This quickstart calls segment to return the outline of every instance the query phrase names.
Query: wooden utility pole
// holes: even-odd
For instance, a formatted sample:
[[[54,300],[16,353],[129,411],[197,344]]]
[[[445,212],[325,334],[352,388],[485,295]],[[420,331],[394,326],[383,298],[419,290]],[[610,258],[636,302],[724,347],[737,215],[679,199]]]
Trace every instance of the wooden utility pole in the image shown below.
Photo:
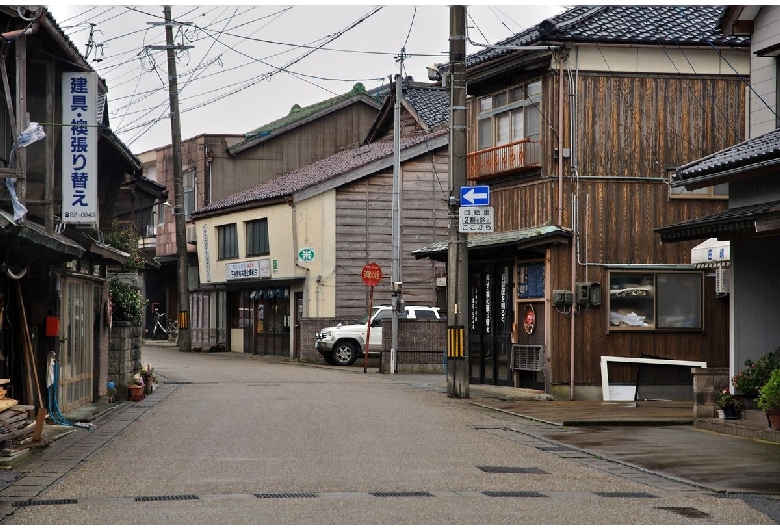
[[[449,157],[450,185],[449,216],[448,275],[447,283],[448,303],[447,388],[448,397],[469,398],[468,349],[468,313],[467,306],[468,258],[467,233],[459,232],[460,189],[466,182],[466,6],[450,6],[450,43],[449,47],[450,65],[450,124]]]
[[[171,12],[170,6],[165,6],[164,11],[169,83],[170,117],[172,140],[175,205],[174,209],[177,255],[178,260],[177,279],[179,299],[178,326],[178,341],[179,351],[191,351],[191,335],[189,325],[189,303],[188,262],[186,236],[186,224],[183,191],[183,185],[181,155],[181,131],[179,117],[179,107],[175,50],[173,39]]]

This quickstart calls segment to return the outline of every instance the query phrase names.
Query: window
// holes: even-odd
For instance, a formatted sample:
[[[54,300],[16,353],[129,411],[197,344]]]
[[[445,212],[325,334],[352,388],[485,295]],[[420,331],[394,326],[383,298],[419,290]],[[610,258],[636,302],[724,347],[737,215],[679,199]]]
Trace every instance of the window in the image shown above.
[[[183,172],[184,209],[185,217],[189,217],[191,213],[195,210],[195,192],[196,170],[193,168]]]
[[[478,132],[478,150],[507,144],[527,138],[537,141],[541,140],[541,129],[539,107],[541,100],[541,80],[537,80],[479,99]]]
[[[609,274],[609,331],[647,330],[701,330],[703,326],[703,274],[699,272],[678,272],[616,271]]]
[[[728,182],[692,190],[688,190],[683,187],[671,187],[671,198],[683,198],[687,199],[696,198],[704,198],[708,199],[715,198],[719,198],[728,199]],[[674,173],[672,173],[669,179],[670,183],[674,181]]]
[[[158,225],[162,225],[166,223],[166,218],[165,211],[167,207],[165,203],[169,201],[166,201],[157,205],[157,213],[156,217],[157,221],[156,221]]]
[[[253,256],[266,255],[270,253],[268,234],[268,225],[267,218],[250,221],[246,223],[246,256]]]
[[[217,226],[218,252],[218,259],[221,260],[238,258],[237,225],[234,223],[232,224]]]

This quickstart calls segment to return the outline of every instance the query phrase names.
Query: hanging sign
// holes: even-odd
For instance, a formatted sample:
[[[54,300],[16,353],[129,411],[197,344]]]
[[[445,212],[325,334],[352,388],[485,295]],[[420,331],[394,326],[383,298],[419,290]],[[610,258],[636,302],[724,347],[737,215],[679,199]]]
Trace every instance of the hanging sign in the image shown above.
[[[93,72],[63,72],[62,77],[62,224],[96,225],[98,221],[97,172],[97,155],[98,151],[97,128],[98,99],[97,88],[97,74]]]

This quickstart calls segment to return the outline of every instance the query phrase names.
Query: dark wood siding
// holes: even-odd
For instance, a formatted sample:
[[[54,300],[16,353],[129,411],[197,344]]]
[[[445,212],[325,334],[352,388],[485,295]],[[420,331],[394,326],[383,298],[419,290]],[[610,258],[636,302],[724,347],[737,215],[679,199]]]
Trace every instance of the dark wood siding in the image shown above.
[[[369,290],[362,282],[360,273],[366,262],[375,261],[382,268],[383,280],[374,290],[374,305],[389,304],[391,300],[390,285],[392,260],[392,206],[393,176],[392,167],[337,189],[336,208],[337,221],[336,226],[336,317],[340,318],[364,314],[368,306]],[[412,251],[447,237],[447,210],[446,201],[448,182],[448,154],[446,148],[403,163],[402,170],[400,267],[403,284],[402,298],[407,305],[436,305],[435,277],[445,272],[445,264],[431,260],[418,260],[411,256]]]

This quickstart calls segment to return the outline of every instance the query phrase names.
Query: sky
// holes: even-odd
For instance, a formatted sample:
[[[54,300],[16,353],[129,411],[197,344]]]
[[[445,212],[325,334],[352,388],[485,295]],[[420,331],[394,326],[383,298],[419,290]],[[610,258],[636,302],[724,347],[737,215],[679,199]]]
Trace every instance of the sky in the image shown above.
[[[288,114],[293,105],[307,106],[350,91],[358,81],[368,89],[379,86],[401,72],[400,52],[404,51],[403,75],[427,83],[427,66],[448,61],[449,5],[416,6],[322,5],[171,5],[172,18],[181,24],[174,29],[175,44],[181,45],[176,62],[182,140],[205,134],[243,134]],[[113,131],[135,155],[171,144],[171,127],[169,118],[168,65],[166,51],[149,48],[165,45],[163,6],[69,5],[59,4],[47,6],[55,20],[108,86],[109,123]],[[468,37],[476,43],[491,45],[564,10],[562,6],[513,5],[467,6]],[[468,45],[468,54],[482,48]]]

